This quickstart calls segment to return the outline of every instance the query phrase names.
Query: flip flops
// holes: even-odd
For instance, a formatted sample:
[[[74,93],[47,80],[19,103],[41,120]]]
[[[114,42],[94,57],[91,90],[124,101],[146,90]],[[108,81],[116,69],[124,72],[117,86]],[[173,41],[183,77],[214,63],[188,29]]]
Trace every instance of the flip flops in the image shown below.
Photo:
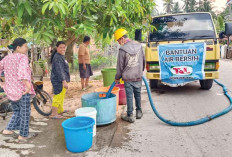
[[[83,91],[84,91],[88,88],[84,88],[82,89],[80,90]]]
[[[19,135],[18,134],[14,132],[10,134],[3,134],[3,130],[1,133],[4,137],[10,137],[17,138]]]
[[[65,110],[61,113],[59,114],[62,114],[67,113],[71,111],[69,110]]]
[[[91,85],[89,85],[80,90],[83,91],[84,91],[94,86]]]
[[[64,116],[65,113],[69,113],[71,111],[69,110],[64,110],[64,111],[58,114],[58,115],[63,116]],[[58,119],[59,119],[59,118],[58,117]]]
[[[84,87],[87,89],[91,88],[93,86],[91,85],[86,86],[88,87]]]
[[[39,134],[35,132],[31,132],[33,133],[29,133],[29,135],[24,139],[18,139],[18,143],[25,143],[30,142],[28,141],[34,138]]]
[[[52,116],[49,118],[54,119],[63,119],[65,118],[61,115],[54,115],[56,116]]]

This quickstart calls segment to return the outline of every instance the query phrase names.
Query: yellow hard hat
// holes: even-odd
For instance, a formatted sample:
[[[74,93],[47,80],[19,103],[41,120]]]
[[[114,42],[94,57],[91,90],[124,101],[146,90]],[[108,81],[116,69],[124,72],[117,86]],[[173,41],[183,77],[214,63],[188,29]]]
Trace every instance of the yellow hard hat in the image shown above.
[[[122,37],[128,33],[125,29],[121,28],[119,29],[118,29],[114,32],[114,36],[116,41],[120,39]]]

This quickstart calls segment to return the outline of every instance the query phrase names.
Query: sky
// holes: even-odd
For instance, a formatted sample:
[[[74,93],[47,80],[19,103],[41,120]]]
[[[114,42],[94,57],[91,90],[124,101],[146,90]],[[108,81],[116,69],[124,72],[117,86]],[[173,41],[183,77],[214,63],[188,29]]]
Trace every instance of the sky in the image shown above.
[[[225,7],[226,9],[226,4],[227,0],[211,0],[213,5],[213,10],[217,13],[221,12],[221,10],[222,12]],[[159,12],[163,12],[163,0],[155,0],[155,1],[158,6],[157,8]],[[182,0],[174,0],[174,2],[179,2],[179,3],[182,8],[183,4]]]

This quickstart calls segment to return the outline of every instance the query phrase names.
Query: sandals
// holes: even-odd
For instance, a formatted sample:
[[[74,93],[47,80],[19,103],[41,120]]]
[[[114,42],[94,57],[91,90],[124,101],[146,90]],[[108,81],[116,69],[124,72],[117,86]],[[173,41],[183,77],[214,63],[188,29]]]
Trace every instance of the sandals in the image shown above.
[[[87,89],[91,88],[93,86],[91,85],[86,86],[88,87],[84,87]]]
[[[3,130],[1,133],[4,137],[10,137],[17,138],[19,135],[18,134],[14,132],[10,134],[3,134]]]
[[[33,133],[29,133],[29,135],[24,139],[18,139],[18,143],[26,143],[30,140],[34,138],[39,134],[35,132],[31,132]]]
[[[17,139],[18,143],[24,143],[29,142],[27,141],[37,136],[39,134],[35,132],[31,132],[33,133],[29,133],[27,137],[24,139]],[[3,131],[1,131],[1,134],[6,137],[9,137],[18,138],[19,134],[18,134],[14,132],[10,134],[3,134]]]
[[[61,115],[54,115],[56,116],[52,116],[49,118],[54,119],[63,119],[65,118]]]
[[[69,110],[64,110],[64,111],[59,114],[62,114],[67,113],[71,111]]]
[[[84,91],[88,88],[84,88],[82,89],[80,90],[83,91]]]
[[[83,91],[84,91],[94,86],[91,85],[89,85],[80,90]]]

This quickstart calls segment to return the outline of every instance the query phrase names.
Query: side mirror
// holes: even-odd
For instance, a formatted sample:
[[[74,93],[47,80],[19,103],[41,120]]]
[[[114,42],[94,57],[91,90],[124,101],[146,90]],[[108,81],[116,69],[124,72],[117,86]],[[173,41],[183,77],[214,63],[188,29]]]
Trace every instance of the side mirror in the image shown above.
[[[225,23],[225,35],[228,36],[232,35],[232,23],[231,22],[229,23]]]
[[[137,41],[141,41],[142,39],[142,30],[140,29],[136,29],[135,32],[135,40]]]

